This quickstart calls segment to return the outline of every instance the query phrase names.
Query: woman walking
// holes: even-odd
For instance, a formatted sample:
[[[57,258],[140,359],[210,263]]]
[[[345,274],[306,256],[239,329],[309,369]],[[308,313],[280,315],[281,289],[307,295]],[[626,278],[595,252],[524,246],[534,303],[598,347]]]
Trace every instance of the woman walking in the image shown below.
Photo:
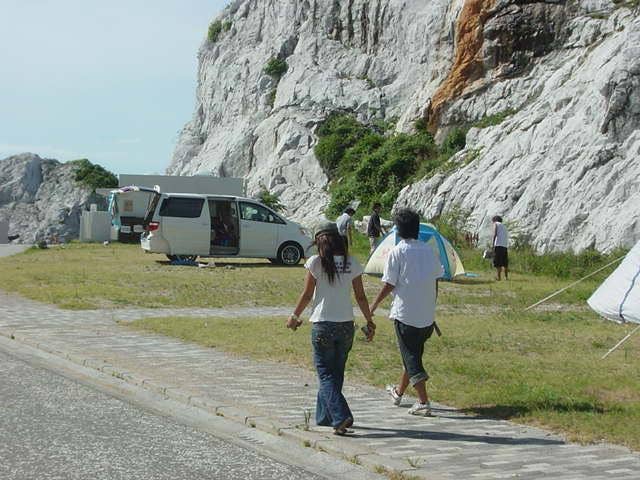
[[[362,267],[356,259],[348,254],[348,246],[341,236],[335,223],[326,223],[317,230],[314,243],[319,253],[309,258],[305,265],[307,270],[304,289],[293,313],[287,320],[287,327],[295,331],[302,323],[299,317],[311,300],[313,309],[310,319],[313,325],[311,338],[313,351],[313,358],[319,381],[316,409],[316,423],[321,426],[332,426],[336,435],[344,435],[353,424],[353,415],[342,392],[346,362],[353,343],[354,331],[354,316],[350,293],[353,288],[356,300],[367,322],[368,330],[368,340],[372,339],[375,332],[375,325],[372,319],[362,282]]]

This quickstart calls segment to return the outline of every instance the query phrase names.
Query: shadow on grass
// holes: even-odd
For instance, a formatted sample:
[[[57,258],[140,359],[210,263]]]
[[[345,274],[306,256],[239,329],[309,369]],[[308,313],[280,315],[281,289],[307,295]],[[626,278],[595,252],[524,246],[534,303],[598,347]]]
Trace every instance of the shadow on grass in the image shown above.
[[[548,411],[566,413],[594,413],[601,414],[605,412],[603,407],[586,402],[571,403],[557,402],[543,402],[535,403],[535,402],[530,405],[498,405],[478,407],[473,407],[460,410],[463,413],[476,415],[476,417],[495,419],[508,419],[520,417],[527,415],[534,411]]]
[[[423,440],[446,441],[472,442],[489,444],[510,445],[561,445],[566,442],[559,440],[545,438],[523,437],[519,438],[513,437],[486,435],[478,435],[455,433],[444,431],[435,431],[425,430],[380,428],[355,426],[357,432],[365,431],[366,433],[356,435],[360,438],[374,439],[393,438],[402,438]]]
[[[451,281],[451,283],[462,285],[470,285],[468,286],[493,284],[497,281],[491,279],[473,278],[467,278],[461,277],[463,278],[456,278]]]
[[[244,267],[257,268],[271,268],[284,269],[299,268],[303,267],[303,263],[300,263],[294,266],[288,266],[277,264],[268,263],[250,262],[231,262],[227,261],[223,262],[218,262],[214,259],[210,259],[215,262],[216,267],[224,267],[228,266],[240,268]]]
[[[258,262],[231,262],[227,261],[223,262],[218,262],[213,258],[203,259],[202,263],[207,263],[212,262],[215,264],[215,268],[223,268],[227,267],[240,268],[261,268],[284,269],[299,268],[303,267],[303,263],[293,266],[287,266],[275,264]],[[169,260],[156,260],[155,263],[164,266],[190,266],[197,267],[197,265],[173,265]]]

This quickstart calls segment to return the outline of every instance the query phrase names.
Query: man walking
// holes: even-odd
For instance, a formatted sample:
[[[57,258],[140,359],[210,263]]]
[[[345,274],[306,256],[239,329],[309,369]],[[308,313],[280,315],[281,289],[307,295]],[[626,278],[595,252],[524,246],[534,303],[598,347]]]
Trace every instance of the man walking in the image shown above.
[[[344,240],[346,245],[349,246],[353,244],[352,229],[353,222],[352,217],[355,213],[355,209],[349,207],[344,210],[343,214],[338,217],[336,221],[339,233]]]
[[[493,264],[496,269],[496,278],[499,282],[501,279],[501,270],[504,270],[504,276],[505,280],[508,280],[508,242],[509,238],[507,228],[502,222],[502,216],[493,216],[492,221],[494,226],[493,231],[492,243],[494,250]]]
[[[414,211],[403,209],[398,212],[394,219],[398,234],[402,240],[390,252],[385,266],[382,280],[384,285],[371,307],[372,314],[389,294],[393,292],[393,300],[389,317],[393,321],[404,368],[398,385],[389,385],[387,389],[395,405],[400,406],[403,395],[409,384],[413,386],[420,399],[409,409],[408,414],[427,416],[431,414],[431,407],[426,389],[426,381],[429,377],[423,365],[422,359],[425,343],[436,327],[434,322],[437,291],[437,281],[444,273],[442,265],[429,245],[418,240],[419,228],[419,215]]]
[[[370,247],[370,253],[373,253],[378,246],[380,237],[384,233],[381,224],[380,216],[381,204],[377,202],[373,204],[373,211],[369,220],[367,228],[367,234],[369,239]]]

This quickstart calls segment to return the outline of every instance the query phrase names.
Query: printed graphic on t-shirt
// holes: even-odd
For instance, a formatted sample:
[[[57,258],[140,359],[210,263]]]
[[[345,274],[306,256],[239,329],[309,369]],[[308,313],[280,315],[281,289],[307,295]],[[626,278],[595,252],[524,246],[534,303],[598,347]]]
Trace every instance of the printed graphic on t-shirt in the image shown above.
[[[351,267],[351,263],[352,262],[348,261],[345,269],[343,270],[344,263],[341,257],[340,259],[334,257],[335,264],[337,269],[338,273],[345,273],[349,274],[352,272]]]

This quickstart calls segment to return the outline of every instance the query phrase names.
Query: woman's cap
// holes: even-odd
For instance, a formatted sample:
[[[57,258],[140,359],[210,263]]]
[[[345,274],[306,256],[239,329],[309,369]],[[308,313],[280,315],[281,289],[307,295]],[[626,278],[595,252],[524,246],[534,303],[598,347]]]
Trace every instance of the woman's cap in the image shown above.
[[[317,236],[321,234],[339,234],[339,231],[336,223],[332,222],[325,222],[320,224],[316,227],[316,229],[314,235],[315,236]]]

